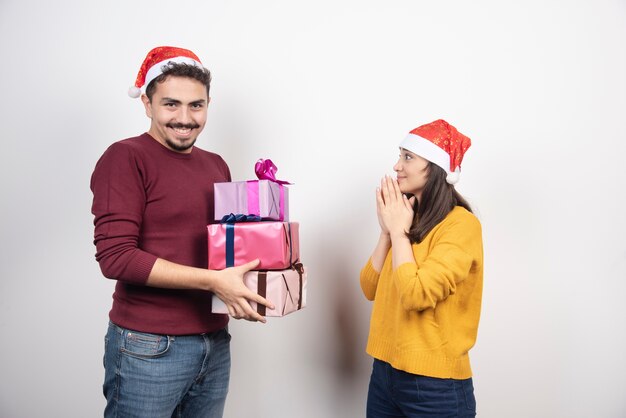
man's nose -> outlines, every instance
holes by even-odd
[[[179,117],[179,122],[185,124],[191,123],[192,119],[191,118],[191,114],[190,110],[186,107],[182,106],[180,110],[178,117]]]

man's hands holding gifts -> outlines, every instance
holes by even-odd
[[[270,309],[274,309],[272,303],[247,288],[243,282],[243,275],[258,266],[260,260],[255,260],[242,265],[221,270],[210,270],[186,266],[170,262],[159,258],[154,264],[146,285],[154,287],[180,289],[199,289],[212,292],[226,304],[230,315],[237,319],[243,319],[254,321],[266,322],[265,318],[250,307],[249,301],[253,301],[266,306]]]
[[[216,271],[219,277],[215,282],[212,290],[215,295],[224,302],[228,309],[229,314],[236,319],[245,319],[251,321],[257,321],[265,323],[266,319],[253,309],[250,305],[249,301],[253,301],[259,304],[265,305],[269,310],[274,309],[273,304],[264,298],[247,288],[243,282],[243,277],[245,273],[257,267],[259,263],[258,259],[242,265],[234,267],[230,267],[222,270]]]

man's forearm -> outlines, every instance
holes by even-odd
[[[199,268],[186,266],[158,258],[154,264],[146,283],[147,286],[163,288],[178,289],[197,289],[209,291],[213,291],[215,279],[217,279],[215,271]]]

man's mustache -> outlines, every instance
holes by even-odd
[[[197,124],[192,124],[172,123],[168,123],[165,125],[169,128],[176,129],[194,129],[199,128],[199,125]]]

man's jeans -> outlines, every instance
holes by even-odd
[[[476,417],[476,404],[474,396],[472,379],[460,380],[435,378],[411,374],[394,368],[386,362],[375,359],[369,389],[367,403],[367,418],[375,418],[406,417],[410,418],[443,417],[465,418]]]
[[[150,334],[124,329],[110,322],[105,341],[105,354],[104,358],[105,378],[103,389],[107,402],[104,417],[137,417],[155,418],[186,417],[206,417],[211,418],[222,417],[229,384],[230,370],[230,333],[225,329],[208,334],[185,336],[174,336]]]

